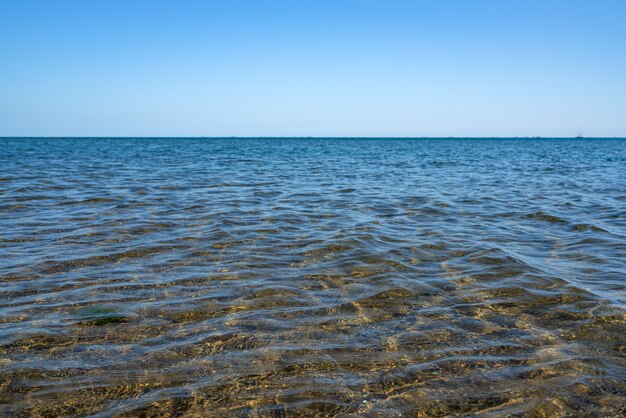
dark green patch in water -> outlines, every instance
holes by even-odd
[[[80,319],[79,324],[86,325],[100,326],[104,325],[124,323],[129,321],[130,317],[124,315],[116,309],[111,307],[91,306],[76,311],[75,316]]]

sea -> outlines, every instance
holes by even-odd
[[[626,413],[626,139],[393,138],[1,138],[0,143],[0,416],[163,416],[481,416],[486,417],[619,416]]]

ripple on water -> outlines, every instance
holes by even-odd
[[[386,140],[352,140],[0,139],[0,346],[0,414],[10,416],[114,415],[119,416],[311,416],[453,416],[620,416],[626,409],[626,289],[623,284],[626,241],[623,175],[626,141]],[[582,160],[595,171],[593,177],[579,167]]]

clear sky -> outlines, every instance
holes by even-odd
[[[626,1],[622,0],[327,0],[203,0],[156,1],[117,0],[0,0],[0,136],[576,136],[626,136]]]

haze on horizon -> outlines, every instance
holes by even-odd
[[[484,136],[626,136],[626,2],[617,0],[489,1],[434,0],[430,1],[390,0],[383,1],[343,0],[264,1],[242,0],[216,1],[60,1],[4,0],[0,6],[0,136]]]

